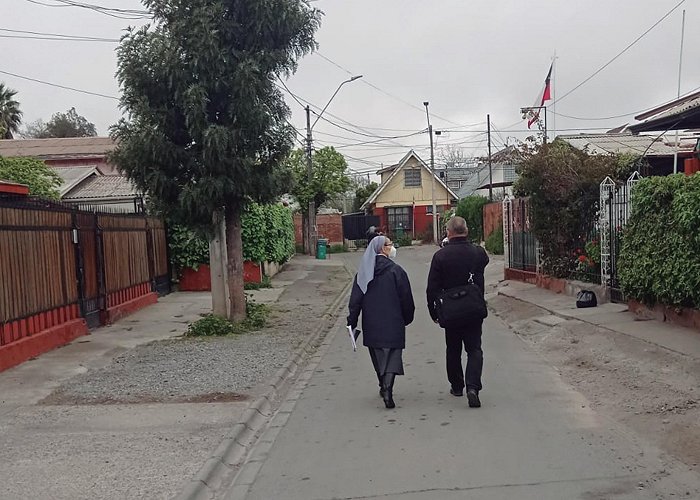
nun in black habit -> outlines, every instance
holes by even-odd
[[[379,381],[380,393],[387,408],[394,408],[393,389],[395,376],[404,374],[402,359],[402,351],[405,347],[405,328],[413,321],[415,308],[409,280],[406,272],[393,261],[397,251],[389,237],[381,235],[371,239],[362,258],[358,272],[354,280],[349,306],[348,325],[355,329],[358,323],[358,317],[362,311],[363,344],[368,347],[371,359]]]

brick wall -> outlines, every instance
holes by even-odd
[[[342,218],[341,214],[316,215],[316,219],[318,230],[318,238],[323,238],[328,239],[331,245],[343,243]],[[295,232],[295,241],[297,245],[303,245],[302,226],[302,218],[301,214],[295,214],[294,218]]]
[[[486,240],[493,232],[498,227],[502,227],[503,222],[503,210],[501,201],[494,203],[490,203],[483,206],[483,218],[484,240]]]

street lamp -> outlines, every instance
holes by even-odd
[[[306,106],[307,138],[307,176],[310,187],[313,181],[312,158],[312,130],[341,88],[346,84],[361,78],[364,75],[356,75],[342,82],[335,91],[326,104],[318,114],[316,119],[312,125],[309,117],[311,113],[309,105]],[[314,236],[314,228],[316,225],[316,212],[315,201],[312,196],[308,204],[308,224],[306,238],[307,248],[304,249],[309,255],[313,254],[316,243]]]
[[[436,245],[438,242],[438,222],[436,216],[435,186],[434,156],[433,133],[432,125],[430,123],[429,108],[428,110],[429,102],[424,100],[423,105],[425,106],[428,125],[428,131],[430,139],[430,156],[432,180],[431,185],[432,206],[433,228],[433,240]]]

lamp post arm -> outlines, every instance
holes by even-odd
[[[359,76],[354,76],[349,79],[344,81],[340,84],[326,104],[318,115],[316,119],[311,126],[309,130],[312,130],[332,101],[338,93],[342,87],[344,85],[362,77],[362,75],[357,75]]]

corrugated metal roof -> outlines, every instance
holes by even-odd
[[[96,200],[119,199],[133,199],[141,196],[134,185],[130,182],[128,178],[123,176],[95,176],[87,179],[62,198],[65,200]]]
[[[577,149],[584,150],[591,154],[596,154],[629,153],[643,155],[646,151],[646,156],[673,156],[676,147],[666,142],[664,137],[642,135],[622,134],[581,134],[577,135],[561,135],[556,137],[565,141]],[[681,143],[681,150],[692,150],[692,146],[688,143]]]
[[[81,137],[79,138],[24,139],[6,140],[0,141],[0,156],[9,157],[35,157],[43,159],[56,158],[72,158],[96,156],[103,156],[117,146],[110,137]]]
[[[700,97],[695,98],[681,103],[655,115],[640,123],[633,125],[632,128],[639,127],[644,127],[645,124],[650,124],[662,121],[666,119],[672,119],[677,116],[679,117],[683,114],[692,110],[696,109],[700,110]],[[683,125],[679,124],[684,128]]]
[[[98,173],[96,166],[70,166],[66,167],[48,167],[54,172],[60,176],[63,182],[59,189],[62,197],[83,181],[92,175],[97,175]]]

